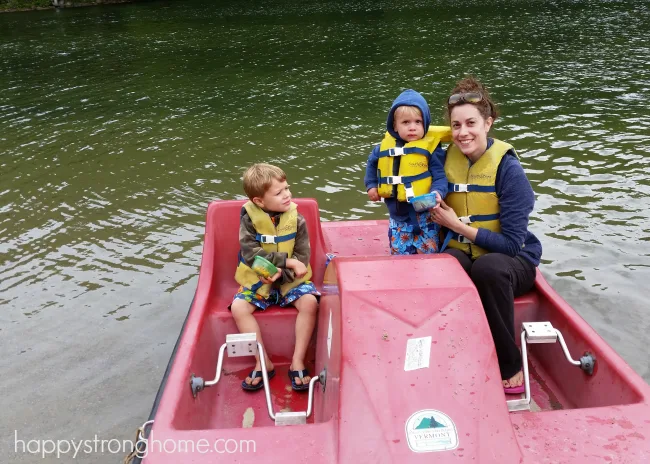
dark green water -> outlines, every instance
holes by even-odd
[[[544,244],[542,271],[553,286],[646,380],[650,380],[647,352],[650,326],[645,284],[650,278],[650,15],[647,1],[412,1],[406,7],[387,2],[194,1],[190,0],[0,15],[0,338],[4,355],[0,362],[3,417],[0,430],[17,430],[30,438],[104,435],[125,439],[145,419],[195,289],[202,248],[205,212],[209,200],[241,197],[240,174],[254,160],[279,164],[287,171],[295,196],[317,197],[324,220],[376,219],[386,215],[382,205],[368,203],[362,180],[368,152],[381,137],[389,104],[404,87],[421,91],[430,103],[435,123],[442,124],[442,103],[457,79],[472,72],[487,84],[502,110],[493,135],[515,144],[538,198],[530,226]],[[84,457],[90,462],[114,462],[116,456]],[[70,401],[70,391],[83,391]]]

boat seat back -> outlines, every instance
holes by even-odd
[[[208,279],[210,283],[211,293],[221,299],[231,299],[238,287],[234,277],[238,261],[239,243],[239,229],[241,209],[246,200],[218,200],[210,203],[207,210],[205,239],[200,274],[200,279]],[[310,239],[311,253],[312,280],[319,289],[322,285],[326,261],[326,253],[323,235],[320,225],[320,215],[318,205],[315,199],[307,198],[296,198],[292,200],[297,204],[299,213],[303,215],[306,221]]]

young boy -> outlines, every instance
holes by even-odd
[[[439,249],[439,226],[433,222],[430,209],[417,213],[410,202],[412,198],[430,193],[436,194],[435,208],[439,207],[440,201],[447,195],[448,185],[444,169],[445,152],[441,146],[441,140],[450,140],[449,127],[430,127],[430,114],[427,102],[418,92],[409,89],[401,93],[394,101],[388,114],[387,123],[387,132],[381,144],[375,146],[369,157],[364,181],[370,201],[378,201],[383,197],[389,212],[389,238],[391,254],[396,255],[423,253],[436,253]]]
[[[307,349],[315,325],[318,302],[316,297],[321,295],[309,280],[312,274],[310,266],[310,245],[305,218],[297,212],[296,204],[290,201],[292,197],[283,170],[275,166],[261,163],[248,167],[243,177],[244,191],[250,200],[242,208],[239,227],[240,259],[235,278],[241,286],[235,296],[230,308],[240,333],[256,333],[258,341],[263,345],[259,326],[253,314],[257,310],[265,310],[269,305],[278,304],[282,307],[293,305],[298,311],[296,322],[296,343],[289,371],[293,389],[297,391],[307,390],[310,378],[304,363]],[[263,257],[279,268],[276,274],[267,278],[259,276],[251,268],[255,256]],[[255,368],[242,383],[242,388],[249,391],[263,388],[261,365],[258,355]],[[269,380],[275,375],[274,367],[264,349]]]

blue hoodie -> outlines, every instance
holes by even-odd
[[[402,92],[394,101],[388,114],[386,128],[390,135],[396,139],[396,145],[401,148],[406,142],[400,138],[393,126],[395,109],[400,106],[414,106],[420,109],[423,119],[425,134],[428,130],[431,120],[429,107],[424,97],[414,90],[409,89]],[[448,190],[448,184],[444,169],[446,154],[440,144],[428,159],[429,172],[432,176],[432,185],[429,192],[437,191],[444,200]],[[400,202],[395,198],[385,198],[385,203],[388,208],[390,217],[399,222],[410,222],[410,218],[414,216],[414,208],[409,202]],[[380,145],[375,145],[368,159],[364,181],[367,190],[378,187],[377,167],[378,163],[378,156]],[[397,175],[399,167],[399,158],[395,159],[393,175]]]
[[[495,183],[496,193],[499,199],[501,233],[494,232],[479,227],[475,241],[477,245],[491,252],[502,253],[512,257],[520,255],[528,260],[535,266],[539,265],[542,252],[542,245],[538,238],[528,230],[529,222],[529,216],[534,209],[535,201],[535,194],[522,166],[514,153],[509,152],[501,161],[498,167]],[[488,138],[488,150],[494,142],[493,138]]]

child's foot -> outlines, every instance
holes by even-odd
[[[304,371],[302,379],[298,376],[293,377],[292,379],[296,386],[300,389],[302,385],[307,386],[312,378],[308,375],[306,375],[306,369],[305,365],[303,361],[294,359],[289,367],[289,371],[299,372],[300,371]]]
[[[246,384],[254,387],[263,382],[263,377],[259,376],[258,378],[257,375],[254,379],[249,376],[248,375],[244,381]],[[271,373],[274,369],[274,365],[270,361],[266,361],[267,373]],[[258,361],[255,366],[254,371],[261,371],[261,363]]]

